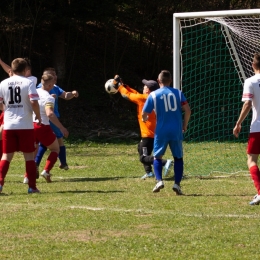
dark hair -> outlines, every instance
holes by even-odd
[[[50,71],[54,71],[56,74],[56,72],[55,68],[51,67],[46,67],[48,68],[45,68],[43,72]]]
[[[255,67],[255,69],[260,70],[260,53],[256,53],[254,54],[253,63]]]
[[[11,64],[11,67],[14,74],[17,73],[22,73],[27,67],[27,63],[25,59],[21,58],[17,58],[13,60]]]
[[[27,69],[28,67],[31,71],[31,62],[29,58],[24,58],[24,59],[27,63]]]
[[[158,77],[159,82],[160,82],[164,85],[170,85],[170,84],[172,80],[171,73],[167,70],[162,70]]]

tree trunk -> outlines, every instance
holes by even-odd
[[[57,75],[59,80],[63,81],[66,71],[66,65],[65,46],[65,30],[63,26],[56,31],[54,31],[53,38],[53,65],[56,70]]]

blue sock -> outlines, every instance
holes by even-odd
[[[47,148],[48,147],[46,147],[41,144],[39,144],[39,146],[37,154],[35,158],[35,162],[37,166],[39,166],[43,157],[45,152],[46,152]]]
[[[174,168],[175,178],[174,176],[175,180],[175,183],[180,184],[181,181],[183,176],[183,172],[184,166],[183,159],[181,158],[174,158]]]
[[[66,165],[67,164],[66,159],[66,147],[64,146],[60,146],[59,158],[60,162],[62,165]]]
[[[155,176],[157,181],[161,181],[162,179],[162,159],[155,159],[153,163],[154,170]]]

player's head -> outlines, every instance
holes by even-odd
[[[19,75],[25,76],[27,65],[27,63],[25,59],[21,58],[17,58],[13,60],[11,64],[11,68],[13,73]]]
[[[143,85],[144,83],[143,94],[149,94],[149,93],[158,89],[159,89],[159,86],[157,82],[153,80],[149,80],[143,79],[142,81]]]
[[[53,87],[55,83],[55,79],[53,75],[49,74],[45,73],[47,74],[43,74],[41,78],[41,81],[43,89],[48,90],[46,91],[50,91]]]
[[[25,76],[27,77],[31,76],[31,68],[32,70],[30,59],[28,58],[24,58],[24,59],[27,63],[26,73]]]
[[[252,65],[255,70],[260,70],[260,53],[255,53],[253,59],[253,64]]]
[[[158,76],[158,81],[159,85],[168,86],[171,84],[172,80],[171,73],[167,70],[162,70]]]
[[[55,83],[54,83],[55,85],[57,81],[57,77],[56,70],[54,68],[50,67],[46,68],[43,72],[43,76],[45,74],[50,74],[54,77]]]

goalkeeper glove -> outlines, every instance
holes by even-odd
[[[118,89],[120,85],[122,85],[123,84],[122,79],[119,75],[115,75],[113,82],[115,88]]]

